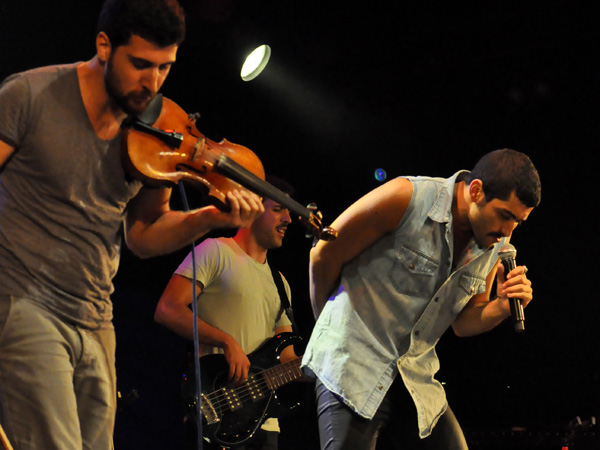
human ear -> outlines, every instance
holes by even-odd
[[[469,195],[472,202],[477,202],[481,200],[481,199],[486,197],[485,196],[483,189],[483,184],[481,180],[479,179],[474,179],[469,185]]]
[[[107,36],[105,32],[99,32],[96,38],[96,48],[98,59],[103,66],[108,60],[110,56],[112,48],[109,37]]]

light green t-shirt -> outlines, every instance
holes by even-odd
[[[232,336],[241,346],[246,354],[253,352],[272,336],[277,327],[292,325],[282,308],[280,297],[268,263],[262,264],[251,258],[232,238],[207,239],[195,247],[196,267],[196,279],[204,286],[197,300],[197,314],[201,319]],[[190,253],[176,270],[176,274],[192,279],[192,254]],[[279,431],[278,421],[274,418],[268,418],[261,428],[267,431]],[[223,353],[222,348],[206,346],[200,343],[200,356],[215,353]],[[286,292],[291,303],[291,293],[288,283],[282,275]]]
[[[234,337],[241,346],[246,354],[253,352],[267,340],[273,336],[275,328],[291,324],[286,314],[282,312],[280,297],[268,263],[262,264],[252,258],[231,238],[206,239],[195,248],[197,281],[204,286],[197,300],[197,313],[201,319]],[[192,256],[190,252],[175,273],[192,279]],[[222,353],[222,349],[200,345],[200,355]],[[291,298],[288,282],[284,279],[284,285],[289,298]]]

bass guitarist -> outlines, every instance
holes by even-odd
[[[292,325],[282,307],[280,296],[267,260],[268,250],[280,247],[291,218],[288,209],[270,199],[264,199],[264,213],[256,218],[248,228],[239,228],[233,238],[206,239],[195,248],[198,335],[201,356],[217,353],[223,353],[229,368],[228,378],[232,386],[241,386],[248,378],[251,367],[247,354],[255,351],[270,338],[281,333],[292,331]],[[190,308],[193,289],[192,254],[190,253],[175,272],[160,299],[155,314],[155,320],[185,338],[193,340],[193,314]],[[248,450],[277,450],[279,429],[277,419],[269,417],[255,434],[241,446],[236,448]],[[274,178],[267,178],[270,183],[290,196],[292,189],[285,181]],[[281,351],[281,363],[297,358],[291,345]],[[204,449],[219,449],[223,446],[213,443],[204,443]],[[290,291],[288,283],[281,276],[289,299]]]

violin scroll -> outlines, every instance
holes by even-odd
[[[338,231],[330,227],[324,227],[322,223],[322,214],[318,209],[316,203],[310,203],[307,207],[307,209],[312,212],[307,220],[300,216],[300,220],[307,228],[305,236],[308,238],[314,238],[313,245],[314,246],[318,240],[331,241],[335,240],[338,235]]]

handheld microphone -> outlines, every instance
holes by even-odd
[[[517,298],[509,298],[509,302],[512,320],[515,332],[524,332],[524,313],[521,299]],[[507,274],[516,267],[516,263],[515,259],[516,255],[516,250],[514,246],[510,244],[507,244],[502,246],[498,254],[505,271],[505,275]]]

